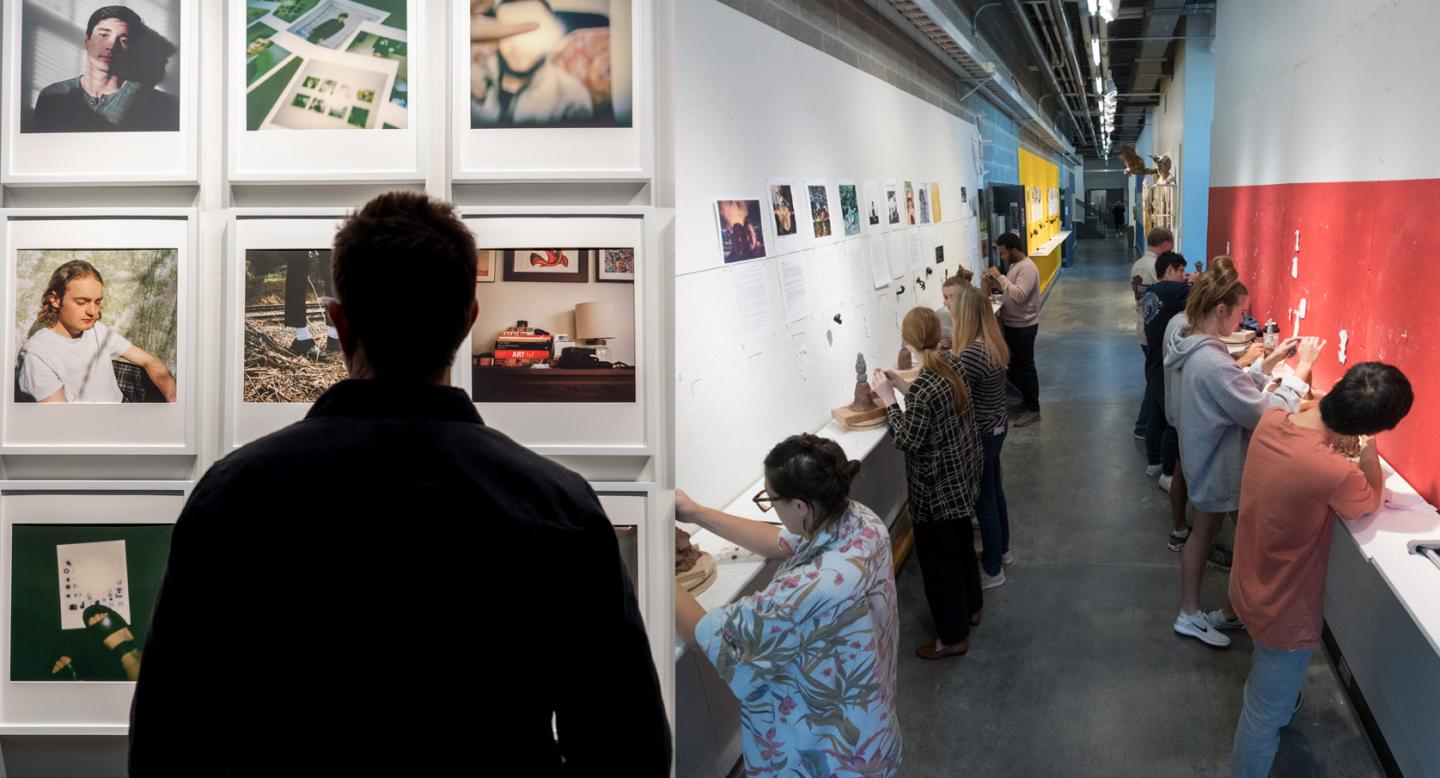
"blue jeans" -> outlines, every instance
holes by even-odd
[[[1003,488],[1000,453],[1008,430],[993,435],[990,429],[981,433],[984,461],[976,510],[982,538],[982,566],[986,575],[993,576],[1000,574],[1002,566],[1001,557],[1008,549],[1009,537],[1008,514]]]
[[[1278,749],[1280,739],[1279,730],[1290,722],[1306,676],[1313,649],[1278,649],[1265,646],[1254,640],[1252,667],[1244,688],[1243,705],[1234,738],[1230,764],[1230,778],[1266,778]]]
[[[1134,434],[1138,436],[1142,436],[1147,434],[1151,412],[1148,394],[1142,393],[1140,408],[1134,426]],[[1141,344],[1142,354],[1148,358],[1148,347]],[[1152,461],[1147,464],[1158,464],[1158,462]]]

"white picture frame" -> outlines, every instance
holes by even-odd
[[[15,524],[90,525],[174,525],[194,484],[188,481],[0,481],[0,735],[11,736],[95,735],[126,736],[135,683],[127,681],[49,682],[11,681],[13,558],[12,532]]]
[[[23,115],[28,107],[22,106],[25,90],[21,88],[23,74],[31,71],[24,59],[27,45],[54,39],[55,35],[78,35],[73,47],[82,54],[83,29],[77,33],[64,25],[85,24],[86,19],[63,19],[60,8],[45,4],[46,21],[61,28],[46,36],[27,35],[24,17],[28,0],[4,0],[4,109],[0,111],[0,135],[4,140],[4,153],[0,165],[0,181],[7,185],[63,185],[194,184],[198,182],[199,59],[199,4],[178,0],[173,3],[180,14],[177,60],[168,65],[179,74],[177,131],[56,132],[22,132]]]
[[[635,247],[636,279],[632,285],[599,284],[633,294],[636,380],[634,403],[475,403],[484,420],[528,448],[546,456],[652,456],[659,448],[661,388],[660,383],[661,338],[655,330],[661,305],[661,274],[651,259],[658,256],[655,221],[647,207],[593,207],[561,208],[530,206],[513,208],[493,207],[461,207],[461,217],[477,236],[477,250],[531,247],[543,239],[546,245],[585,247]],[[473,397],[472,343],[468,337],[461,346],[456,366],[460,385]]]
[[[617,528],[634,527],[638,537],[638,573],[634,586],[638,606],[645,624],[651,652],[656,658],[672,655],[675,650],[673,631],[669,628],[673,617],[673,542],[672,537],[674,501],[673,492],[663,490],[655,482],[603,481],[590,480],[589,484],[596,494],[611,524]],[[665,675],[662,671],[662,683],[668,683]]]
[[[254,22],[277,30],[272,43],[288,54],[250,84],[247,75],[248,30],[245,0],[227,0],[226,55],[227,93],[227,159],[229,180],[244,183],[387,183],[424,180],[422,144],[430,101],[440,94],[427,88],[432,79],[427,68],[426,18],[419,0],[407,0],[406,44],[407,92],[406,127],[382,128],[398,73],[397,61],[341,50],[366,33],[395,37],[383,20],[364,20],[343,32],[345,39],[335,47],[314,45],[278,25],[285,22],[267,14]],[[364,128],[249,129],[247,102],[250,92],[265,86],[271,78],[286,78],[286,84],[260,126],[273,125],[292,100],[309,95],[318,99],[320,92],[303,88],[307,78],[317,78],[317,91],[336,80],[325,75],[352,74],[357,85],[330,84],[331,91],[351,90],[342,110],[353,116],[361,92],[374,92],[375,109],[366,109],[377,126]],[[352,0],[322,0],[321,4],[292,22],[289,27],[303,33],[308,17],[330,5],[353,6]],[[366,159],[364,164],[344,164],[344,159]]]
[[[226,231],[225,299],[224,400],[222,450],[228,452],[304,418],[312,403],[244,403],[244,360],[245,270],[246,252],[253,249],[299,249],[331,247],[338,227],[349,211],[343,208],[254,208],[233,210]]]
[[[628,8],[629,24],[612,24],[611,31],[624,30],[629,34],[632,114],[631,127],[553,128],[471,128],[470,97],[471,48],[469,3],[451,2],[451,126],[450,143],[451,177],[458,182],[502,182],[540,179],[558,181],[631,182],[647,180],[653,176],[655,148],[653,113],[654,74],[652,0],[611,0],[613,19]]]
[[[0,384],[0,452],[8,456],[33,455],[195,455],[200,395],[198,381],[197,276],[197,215],[193,209],[106,208],[102,209],[6,209],[0,212],[3,219],[4,290],[0,304],[0,330],[9,377]],[[18,342],[16,301],[12,286],[16,271],[16,252],[25,249],[150,249],[177,248],[176,363],[176,403],[132,404],[40,404],[15,402],[14,367]]]

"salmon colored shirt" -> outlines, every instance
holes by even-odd
[[[1335,515],[1347,519],[1359,518],[1370,506],[1374,492],[1359,467],[1331,447],[1322,432],[1294,424],[1284,408],[1267,410],[1252,434],[1244,468],[1229,590],[1230,600],[1254,639],[1265,646],[1280,649],[1312,648],[1320,642],[1323,625],[1323,593]]]

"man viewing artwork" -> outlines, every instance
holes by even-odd
[[[125,131],[178,131],[179,106],[176,97],[156,88],[178,47],[146,26],[138,13],[122,5],[105,5],[90,14],[81,43],[85,58],[84,71],[76,77],[50,84],[39,92],[29,123],[23,122],[22,132],[49,133]],[[30,56],[64,58],[65,52],[43,50],[43,41],[27,38],[24,43]]]

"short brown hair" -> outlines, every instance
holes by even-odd
[[[1157,227],[1151,229],[1147,235],[1147,246],[1152,248],[1157,247],[1165,243],[1174,241],[1174,236],[1171,230],[1161,227]]]
[[[449,204],[417,192],[397,191],[381,194],[347,217],[335,237],[332,264],[334,287],[345,312],[352,342],[358,341],[377,373],[392,378],[419,378],[449,367],[468,330],[470,308],[474,304],[477,257],[474,236]]]

